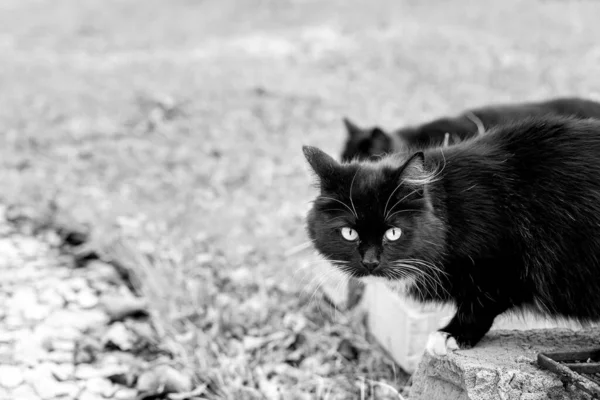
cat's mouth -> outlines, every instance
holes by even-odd
[[[385,274],[384,268],[378,267],[370,271],[365,268],[362,268],[354,273],[355,277],[358,278],[374,277],[379,278],[387,278],[387,274]]]

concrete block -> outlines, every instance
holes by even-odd
[[[537,367],[536,360],[538,352],[549,352],[561,350],[573,350],[598,346],[600,334],[597,330],[583,330],[576,332],[566,329],[553,329],[549,330],[517,331],[498,330],[491,332],[473,349],[457,351],[446,356],[437,358],[425,354],[414,376],[409,396],[410,400],[540,400],[544,399],[561,400],[589,400],[588,396],[571,387],[564,387],[558,376]]]
[[[364,304],[367,310],[369,330],[375,338],[401,368],[410,373],[415,371],[423,355],[429,334],[445,325],[454,314],[456,308],[448,306],[423,305],[410,300],[389,289],[385,284],[376,282],[366,284]],[[497,318],[492,329],[526,330],[537,329],[564,328],[578,331],[583,329],[579,323],[567,320],[550,320],[525,311],[516,313],[508,313]]]
[[[419,304],[402,297],[390,290],[385,284],[377,282],[369,282],[366,286],[364,297],[364,302],[367,312],[368,329],[374,337],[400,367],[411,374],[420,362],[430,332],[437,330],[451,316],[453,311],[451,307],[438,307]]]

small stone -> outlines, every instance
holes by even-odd
[[[19,316],[12,314],[14,315],[9,315],[4,318],[3,321],[3,326],[8,329],[14,329],[21,328],[24,324],[23,319]]]
[[[52,347],[53,351],[73,352],[75,348],[75,342],[71,340],[65,340],[55,339],[52,343]]]
[[[73,362],[74,358],[73,354],[72,352],[58,351],[53,351],[46,354],[40,357],[43,359],[51,362],[58,363],[66,363]]]
[[[136,388],[139,392],[144,393],[157,393],[161,385],[160,378],[156,372],[156,371],[151,370],[143,373],[138,377]]]
[[[39,400],[39,396],[37,395],[33,389],[33,388],[26,384],[24,384],[11,391],[11,397],[9,397],[13,399],[24,400]]]
[[[49,306],[38,303],[29,305],[23,312],[24,319],[32,321],[40,321],[46,318],[50,313],[51,309]]]
[[[54,364],[49,368],[51,368],[51,372],[53,376],[57,381],[62,382],[72,379],[74,377],[74,373],[75,367],[70,363],[66,364]]]
[[[81,277],[72,277],[68,282],[69,287],[75,292],[79,292],[84,290],[89,289],[89,286],[86,279]]]
[[[347,339],[342,339],[339,344],[337,349],[338,353],[349,361],[354,361],[358,359],[359,355],[359,350]]]
[[[129,400],[134,399],[137,397],[138,391],[134,389],[125,388],[119,390],[114,394],[113,398],[116,400]]]
[[[123,323],[117,322],[119,323],[114,323],[104,336],[103,341],[105,347],[114,347],[120,350],[124,351],[128,351],[133,349],[136,339],[135,335],[129,330],[126,327]]]
[[[92,363],[96,360],[98,354],[102,348],[102,344],[97,340],[90,336],[88,337],[84,337],[78,342],[76,346],[75,357],[75,364]]]
[[[57,291],[52,288],[41,290],[39,294],[39,299],[40,303],[53,307],[58,308],[62,308],[65,304],[65,300]]]
[[[46,322],[49,327],[69,327],[74,328],[80,331],[84,331],[95,327],[104,325],[108,322],[108,318],[102,311],[93,309],[91,310],[71,310],[64,309],[53,312]]]
[[[90,392],[102,395],[103,397],[110,398],[114,395],[116,389],[112,382],[105,378],[92,378],[86,381],[86,390]]]
[[[191,391],[193,383],[190,376],[166,365],[162,365],[145,372],[138,378],[137,388],[140,392],[149,393],[158,393],[159,389],[162,388],[164,393],[178,393]]]
[[[96,393],[85,391],[84,391],[76,398],[79,400],[105,400],[105,398],[101,395]]]
[[[0,344],[8,344],[12,343],[17,339],[18,333],[19,332],[13,331],[0,331]]]
[[[98,260],[94,260],[86,263],[86,276],[88,276],[92,284],[95,280],[99,280],[114,285],[122,284],[122,280],[118,272],[115,267],[105,262]]]
[[[78,385],[72,382],[59,382],[52,377],[41,377],[32,382],[35,392],[43,399],[52,399],[56,397],[73,397],[79,390]]]
[[[21,384],[24,380],[23,371],[19,368],[15,366],[5,365],[0,365],[0,386],[10,389],[15,388]]]
[[[147,305],[146,300],[131,296],[122,296],[108,295],[103,297],[101,303],[112,321],[120,321],[129,317],[143,317],[148,316]]]
[[[80,380],[86,380],[94,378],[102,376],[101,375],[101,371],[97,368],[94,366],[87,364],[82,364],[77,366],[75,373],[75,377]]]
[[[84,290],[79,293],[79,294],[77,298],[77,302],[80,307],[84,309],[88,309],[93,308],[97,305],[99,301],[97,296],[90,290]]]

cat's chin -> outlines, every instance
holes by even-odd
[[[414,279],[410,278],[398,280],[392,280],[387,278],[375,276],[365,276],[359,279],[368,284],[383,284],[393,291],[393,292],[407,296],[410,288],[414,283]]]

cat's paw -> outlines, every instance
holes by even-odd
[[[448,352],[454,351],[459,349],[457,342],[454,337],[445,332],[437,331],[433,332],[429,335],[426,347],[426,351],[431,355],[437,357],[444,356],[448,354]]]

